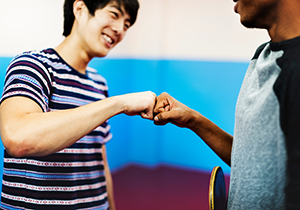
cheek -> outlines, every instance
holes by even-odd
[[[241,19],[242,18],[246,17],[251,16],[251,5],[247,4],[245,4],[247,5],[243,4],[238,5],[240,6],[239,9],[239,14],[241,15]]]
[[[125,31],[120,37],[118,41],[118,43],[122,41],[124,39],[125,33]]]
[[[256,5],[255,2],[249,1],[251,2],[248,1],[244,2],[242,5],[241,3],[242,10],[243,10],[248,13],[254,13],[258,8],[259,10],[260,5]]]
[[[102,30],[98,27],[95,25],[90,25],[88,32],[86,32],[86,36],[92,41],[93,39],[93,41],[98,40],[102,37]]]

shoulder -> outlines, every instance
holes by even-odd
[[[91,79],[98,83],[103,83],[101,84],[107,85],[107,81],[106,80],[103,76],[99,74],[97,70],[91,67],[87,67],[87,76]]]
[[[293,86],[293,88],[300,88],[300,44],[284,49],[282,49],[283,53],[283,55],[279,58],[276,61],[281,71],[281,73],[278,79],[285,83],[285,85]]]
[[[300,99],[299,101],[300,91],[300,42],[299,44],[291,46],[284,48],[280,48],[283,53],[281,57],[276,60],[281,72],[275,82],[273,88],[276,95],[279,101],[282,110],[287,110],[291,109],[291,105],[296,107],[294,111],[297,110],[299,113]]]
[[[39,51],[35,50],[31,51],[26,51],[19,54],[15,56],[12,60],[9,65],[9,67],[19,65],[24,65],[22,66],[30,65],[37,66],[41,68],[44,68],[48,66],[49,62],[49,60],[57,59],[58,60],[59,59],[57,55],[50,50],[52,49],[48,49]]]
[[[44,78],[49,84],[51,80],[51,74],[49,71],[49,59],[56,59],[56,55],[47,50],[42,50],[40,51],[29,51],[23,52],[15,56],[12,60],[7,68],[6,74],[7,76],[8,77],[12,75],[26,75],[31,77],[32,78],[39,78],[45,82]]]
[[[271,42],[267,42],[262,44],[257,48],[257,51],[256,49],[255,53],[251,60],[257,59],[258,58],[260,54],[266,46],[266,45],[270,43]]]

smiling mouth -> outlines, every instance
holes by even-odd
[[[103,34],[103,38],[111,45],[115,42],[114,41],[112,38],[105,34]]]

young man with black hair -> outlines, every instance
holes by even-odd
[[[185,127],[190,129],[209,145],[213,151],[231,167],[230,185],[227,210],[263,210],[300,209],[300,86],[300,1],[290,0],[233,0],[237,3],[234,8],[235,12],[240,14],[241,23],[248,28],[258,28],[267,29],[271,40],[258,48],[252,59],[244,79],[237,102],[236,111],[234,136],[228,134],[198,112],[189,108],[166,93],[161,94],[157,99],[157,103],[154,111],[157,115],[154,119],[156,124],[163,125],[170,122],[180,127]]]
[[[137,0],[65,0],[64,7],[64,31],[65,39],[58,47],[37,51],[24,52],[15,57],[11,62],[7,70],[4,89],[1,101],[0,111],[1,137],[5,150],[1,205],[3,209],[115,209],[112,188],[112,182],[106,158],[105,143],[111,139],[110,129],[107,120],[117,114],[140,115],[144,118],[153,119],[153,107],[155,103],[155,94],[149,91],[116,96],[108,98],[106,81],[95,70],[88,67],[88,63],[95,57],[103,57],[122,40],[126,32],[135,22],[139,5]]]

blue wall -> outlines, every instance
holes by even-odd
[[[0,57],[0,86],[1,94],[3,89],[4,80],[6,69],[9,64],[9,62],[10,62],[12,58],[6,57]]]
[[[3,87],[5,76],[5,71],[11,59],[12,58],[4,57],[0,57],[0,86],[1,96],[2,94]],[[3,146],[1,141],[0,144],[0,176],[2,180],[3,166],[3,161],[1,157],[3,157],[3,148],[2,150]],[[0,185],[0,190],[2,189],[2,185]]]
[[[91,66],[97,69],[107,79],[110,90],[110,96],[133,92],[151,90],[158,95],[162,92],[167,92],[180,101],[203,114],[229,133],[233,134],[235,105],[239,90],[248,64],[244,63],[167,60],[128,60],[96,59],[92,61]],[[179,128],[173,125],[168,125],[161,127],[154,126],[151,121],[143,120],[138,117],[116,116],[110,120],[115,138],[108,145],[108,156],[112,170],[125,164],[132,163],[153,166],[157,164],[168,164],[180,167],[185,167],[197,170],[210,170],[216,165],[221,165],[228,174],[231,169],[219,159],[194,133],[187,129]]]
[[[233,134],[235,105],[239,90],[246,70],[248,63],[216,62],[173,60],[145,60],[123,59],[94,59],[90,65],[98,70],[108,81],[110,96],[134,92],[150,90],[154,92],[158,95],[162,92],[168,92],[178,100],[203,114],[229,133]],[[146,166],[153,167],[159,164],[165,164],[197,170],[210,170],[216,165],[221,165],[226,173],[230,173],[230,168],[225,164],[207,147],[203,141],[192,132],[187,129],[177,127],[173,125],[159,126],[155,126],[152,121],[142,119],[137,116],[131,117],[124,115],[119,115],[110,119],[113,135],[113,139],[107,146],[109,163],[112,170],[116,170],[128,164],[141,164]],[[5,70],[8,65],[11,58],[0,57],[0,87],[2,90],[4,79]]]

